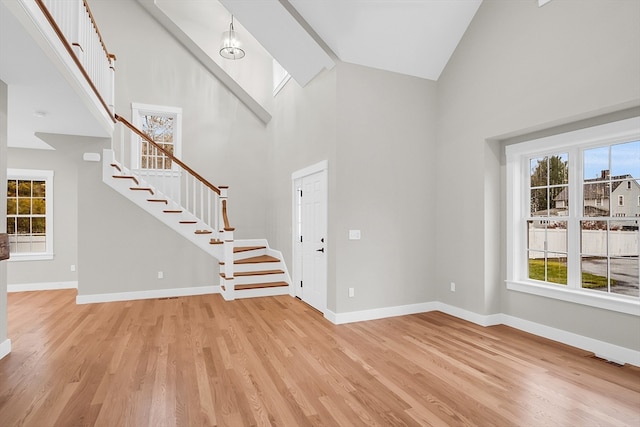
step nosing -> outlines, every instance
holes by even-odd
[[[284,270],[263,270],[261,271],[237,272],[234,275],[234,277],[259,276],[264,276],[280,274],[284,274]],[[220,273],[220,276],[225,277],[226,277],[225,273]]]

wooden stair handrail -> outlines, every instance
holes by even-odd
[[[36,4],[37,4],[66,49],[98,99],[110,118],[115,123],[116,120],[111,110],[105,101],[78,57],[75,53],[72,46],[69,42],[42,0],[35,0]],[[83,2],[99,38],[103,49],[110,64],[116,59],[115,55],[108,53],[105,45],[94,18],[86,1]]]
[[[227,211],[227,200],[222,200],[222,211],[224,226],[224,230],[227,231],[233,231],[236,229],[232,227],[231,227],[229,223]]]
[[[169,158],[198,180],[204,185],[209,188],[217,194],[220,195],[220,189],[210,183],[180,160],[168,151],[155,142],[144,133],[124,118],[116,114],[115,119],[123,124],[137,135],[152,145]]]

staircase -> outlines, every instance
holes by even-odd
[[[291,279],[281,253],[269,247],[266,239],[234,240],[233,229],[226,224],[226,187],[221,187],[220,200],[212,200],[210,204],[202,201],[212,197],[192,187],[186,192],[191,194],[191,202],[187,201],[188,209],[160,190],[158,185],[153,185],[139,173],[124,166],[123,161],[118,161],[114,150],[106,149],[103,152],[103,163],[102,168],[103,182],[173,230],[216,259],[220,267],[219,291],[226,300],[242,298],[292,294]],[[222,209],[211,209],[210,205],[219,205]],[[186,172],[181,171],[173,176],[179,177]]]

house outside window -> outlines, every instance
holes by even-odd
[[[9,236],[10,251],[12,260],[40,260],[53,258],[53,171],[42,170],[7,169],[7,232]]]
[[[640,206],[630,206],[624,203],[624,195],[640,199],[640,119],[637,118],[506,146],[507,162],[507,289],[566,300],[627,313],[638,313],[640,305],[640,247],[639,228]]]

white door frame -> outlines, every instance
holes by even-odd
[[[328,236],[328,161],[324,160],[299,170],[292,173],[291,177],[292,211],[292,257],[293,275],[292,279],[293,283],[293,295],[297,297],[301,297],[301,290],[300,283],[302,279],[301,268],[301,260],[302,258],[300,246],[298,245],[297,218],[298,220],[297,204],[298,198],[296,186],[296,182],[305,177],[324,171],[325,185],[325,199],[324,204],[327,211],[325,214],[325,221],[324,228]],[[324,305],[324,310],[320,310],[325,314],[327,307],[327,302],[325,298]],[[325,236],[325,252],[326,254],[328,243],[327,236]],[[329,276],[325,273],[325,278]]]

